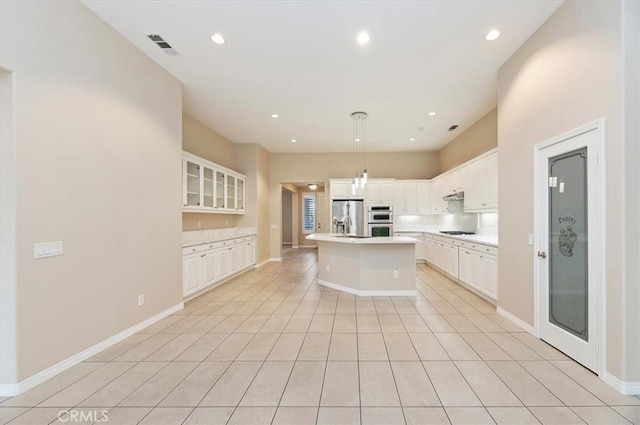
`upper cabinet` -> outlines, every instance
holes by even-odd
[[[366,194],[365,199],[368,205],[392,205],[394,202],[394,180],[386,179],[369,179],[365,187],[365,192]]]
[[[245,214],[245,176],[241,174],[189,153],[183,151],[183,212],[195,212],[241,214]]]
[[[498,207],[498,153],[494,152],[489,155],[485,156],[474,162],[467,167],[467,182],[465,190],[464,210],[468,212],[478,212],[495,211]]]
[[[364,199],[365,189],[361,188],[355,188],[355,190],[352,189],[352,179],[330,179],[330,195],[331,199]]]

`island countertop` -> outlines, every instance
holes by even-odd
[[[346,237],[340,234],[331,233],[315,233],[306,237],[306,239],[324,242],[333,242],[349,244],[366,245],[391,244],[415,244],[420,242],[419,240],[412,237],[404,236],[380,237],[367,237],[363,238],[357,237]]]

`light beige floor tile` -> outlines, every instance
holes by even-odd
[[[212,315],[218,310],[226,303],[222,302],[206,302],[206,305],[200,308],[193,313],[194,314],[208,315]]]
[[[528,333],[524,333],[523,332],[510,334],[515,338],[542,357],[543,359],[550,360],[571,360],[567,356],[552,346]]]
[[[461,336],[483,360],[512,360],[510,356],[506,354],[503,350],[484,334],[480,333],[462,333]]]
[[[355,315],[356,313],[355,301],[338,301],[336,310],[336,314],[339,315]]]
[[[390,360],[396,360],[415,361],[419,360],[417,353],[407,333],[385,333],[383,335]]]
[[[447,301],[445,300],[430,300],[431,304],[437,309],[440,314],[455,314],[460,312],[452,305]]]
[[[434,334],[428,333],[410,333],[409,335],[420,360],[449,360],[450,358],[444,349],[440,344]]]
[[[198,363],[192,362],[174,362],[170,363],[121,402],[119,406],[138,407],[153,407],[159,404],[165,396],[171,392],[179,383],[197,367]]]
[[[317,425],[360,425],[360,408],[346,407],[320,407],[318,413]]]
[[[264,324],[270,317],[270,315],[252,315],[239,326],[235,331],[237,333],[257,333]]]
[[[276,412],[272,425],[315,425],[316,423],[317,413],[318,409],[314,407],[279,407]]]
[[[425,361],[423,364],[430,379],[443,406],[479,406],[482,404],[453,363],[449,361]]]
[[[632,423],[610,407],[607,406],[595,407],[580,406],[582,407],[571,407],[572,410],[584,421],[589,425],[629,425]]]
[[[326,361],[328,357],[328,354],[331,337],[331,333],[315,334],[308,333],[306,336],[298,357],[298,360],[317,360]]]
[[[196,299],[185,303],[183,308],[182,313],[187,314],[191,314],[196,312],[207,305],[208,305],[208,302],[204,301],[200,301]]]
[[[322,388],[325,368],[325,362],[316,362],[309,361],[305,362],[297,362],[294,367],[280,404],[282,406],[319,406],[320,398]]]
[[[192,315],[188,316],[185,316],[181,319],[177,321],[173,324],[165,328],[160,331],[162,333],[179,334],[184,333],[190,328],[195,325],[199,322],[203,320],[207,316],[197,315]]]
[[[206,359],[206,361],[225,361],[234,360],[242,351],[254,336],[254,334],[232,334],[225,339]]]
[[[10,425],[47,425],[57,419],[61,411],[67,410],[68,409],[54,408],[32,408],[9,422]]]
[[[320,301],[315,312],[316,315],[320,314],[321,315],[334,315],[336,311],[337,307],[337,302],[335,301]]]
[[[392,301],[399,315],[413,315],[418,313],[414,306],[410,301],[406,300],[399,300],[395,296]]]
[[[182,319],[185,316],[181,315],[171,315],[157,322],[142,330],[140,333],[147,334],[154,334],[168,327]]]
[[[199,334],[181,334],[165,345],[144,359],[142,361],[171,361],[195,343],[199,339],[204,335]]]
[[[521,361],[520,364],[558,398],[568,406],[596,406],[604,404],[586,390],[564,374],[558,373],[558,370],[549,363],[545,361]]]
[[[484,406],[521,406],[522,404],[506,385],[502,381],[483,361],[456,361],[455,364]]]
[[[300,303],[295,313],[295,314],[304,315],[312,315],[314,314],[317,307],[318,302],[316,301],[308,301],[307,300],[300,302]]]
[[[152,335],[139,333],[140,334],[135,334],[128,337],[122,341],[109,348],[104,350],[88,359],[87,361],[99,361],[97,362],[106,361],[111,361],[148,339]]]
[[[412,315],[399,315],[407,332],[412,333],[417,333],[432,332],[426,324],[421,316],[417,314]]]
[[[415,303],[415,307],[419,314],[424,315],[440,314],[428,301],[424,300],[425,301],[418,301]]]
[[[358,314],[356,318],[357,326],[357,331],[360,335],[360,333],[381,333],[381,329],[379,323],[377,315],[370,315]]]
[[[378,315],[397,315],[398,313],[392,301],[388,300],[374,300],[374,306]]]
[[[224,315],[228,315],[232,314],[246,303],[242,301],[230,301],[226,303],[225,304],[225,305],[216,311],[217,314]],[[218,298],[220,301],[224,301],[228,297],[222,296]]]
[[[467,344],[460,334],[454,333],[437,333],[435,335],[438,340],[452,360],[480,360],[480,358],[468,343]]]
[[[374,305],[373,301],[369,300],[362,300],[360,299],[356,301],[356,314],[359,315],[377,315],[377,312]]]
[[[286,327],[291,317],[290,315],[273,315],[263,326],[258,333],[282,333]]]
[[[314,317],[311,315],[293,315],[282,333],[306,333],[310,325],[311,321]]]
[[[452,425],[494,425],[495,423],[485,408],[475,407],[446,407],[445,409]]]
[[[443,408],[439,407],[405,407],[403,409],[406,422],[407,425],[449,425],[450,422]]]
[[[178,335],[174,334],[169,334],[161,333],[159,334],[155,334],[146,340],[116,358],[115,361],[140,361],[142,360],[160,348],[172,340]]]
[[[399,315],[395,314],[387,314],[383,315],[378,315],[379,322],[382,332],[387,333],[394,333],[399,332],[406,333],[406,330],[401,320]]]
[[[308,329],[308,332],[313,333],[331,333],[333,328],[334,316],[325,314],[315,314]]]
[[[164,398],[160,404],[161,406],[182,407],[196,407],[230,365],[230,362],[202,362],[183,381]]]
[[[497,425],[539,425],[540,423],[532,413],[526,407],[488,407],[487,409]]]
[[[347,407],[360,405],[359,392],[358,362],[327,362],[321,399],[321,406],[338,406]]]
[[[103,387],[79,404],[80,406],[107,407],[112,407],[117,405],[140,386],[165,367],[169,363],[163,362],[140,362],[111,382]]]
[[[464,316],[461,314],[444,314],[443,316],[456,331],[461,333],[468,332],[481,332],[477,327]]]
[[[273,300],[275,301],[267,301],[260,306],[253,314],[262,315],[271,315],[275,313],[275,312],[281,304],[282,302],[278,300],[278,301]]]
[[[258,372],[262,364],[261,362],[233,362],[225,372],[218,380],[201,402],[199,406],[216,406],[220,407],[229,406],[237,406],[249,386]]]
[[[0,404],[0,425],[4,425],[8,423],[8,422],[29,410],[31,408],[25,407],[5,407]]]
[[[234,407],[199,407],[194,409],[190,415],[182,425],[225,425],[233,413],[235,409]]]
[[[301,347],[305,338],[305,334],[282,334],[272,349],[267,359],[269,361],[279,361],[296,360]]]
[[[336,315],[334,322],[333,333],[357,333],[356,320],[356,315],[354,314],[352,315]]]
[[[484,314],[478,313],[465,313],[464,316],[479,329],[483,332],[503,332],[506,331],[493,321],[485,316]]]
[[[537,354],[508,333],[490,333],[485,334],[490,338],[511,357],[515,360],[542,360],[542,358]]]
[[[357,334],[333,334],[331,338],[329,354],[328,360],[332,361],[358,361],[358,353]]]
[[[640,425],[640,406],[636,405],[632,406],[613,406],[611,407],[624,417],[634,425]]]
[[[294,362],[265,362],[248,389],[240,404],[242,406],[277,406],[279,403],[287,383],[293,367]]]
[[[394,425],[405,424],[403,412],[401,408],[397,407],[363,407],[361,412],[362,418],[362,425]]]
[[[227,317],[210,331],[210,333],[230,333],[234,332],[237,328],[247,320],[248,316],[244,315],[232,315]]]
[[[248,315],[255,314],[256,310],[260,307],[263,301],[262,300],[256,301],[251,300],[242,305],[238,309],[233,312],[233,315]]]
[[[267,357],[281,334],[257,334],[247,345],[242,352],[238,355],[236,360],[241,361],[264,361]]]
[[[192,334],[206,334],[212,330],[226,318],[226,316],[216,315],[212,315],[210,316],[204,316],[204,319],[197,323],[193,326],[189,328],[186,332]]]
[[[153,409],[140,423],[140,425],[171,425],[180,424],[187,418],[193,409],[187,408],[168,408],[162,407]]]
[[[446,320],[442,315],[422,315],[423,318],[430,330],[435,333],[440,332],[455,332],[455,330]]]
[[[96,424],[104,423],[108,424],[129,425],[137,425],[151,410],[151,408],[135,407],[115,407],[108,410],[106,413],[108,420],[101,422],[96,422]],[[99,413],[103,413],[101,409]]]
[[[491,313],[489,314],[485,314],[486,317],[493,321],[497,324],[507,332],[526,332],[521,328],[512,322],[504,317],[496,313]]]
[[[623,395],[615,390],[607,384],[602,381],[592,372],[572,360],[564,361],[550,361],[551,364],[563,372],[591,393],[607,404],[612,405],[640,405],[640,399],[632,396]]]
[[[45,382],[17,396],[10,398],[2,403],[2,407],[34,407],[55,394],[93,372],[99,368],[105,365],[105,363],[97,362],[83,362],[65,371]]]
[[[523,368],[516,361],[490,361],[486,363],[500,378],[520,400],[526,406],[562,406],[561,401],[545,388]]]
[[[178,361],[204,361],[206,357],[210,355],[230,334],[205,334],[198,340],[179,355],[175,360]]]
[[[118,377],[126,371],[133,367],[136,363],[126,362],[110,362],[95,371],[42,402],[39,406],[44,407],[73,406],[77,405],[90,395]]]
[[[440,402],[432,385],[421,363],[419,362],[391,362],[393,372],[401,403],[403,407],[412,406],[418,407],[425,406],[440,406]]]
[[[389,362],[360,362],[360,397],[362,406],[400,406],[400,403],[393,375],[390,366]]]
[[[386,348],[382,334],[358,334],[358,355],[360,361],[371,361],[388,360]]]

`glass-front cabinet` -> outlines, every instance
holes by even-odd
[[[245,214],[245,176],[234,171],[189,153],[183,151],[183,212],[205,212],[212,213]]]

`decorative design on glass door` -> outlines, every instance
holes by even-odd
[[[576,219],[569,215],[568,215],[558,217],[558,221],[561,226],[565,224],[565,228],[561,227],[559,236],[558,240],[559,252],[565,257],[572,257],[574,253],[574,247],[579,236],[574,232],[573,227],[576,223]]]

